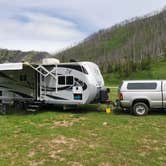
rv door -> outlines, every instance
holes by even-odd
[[[73,96],[74,100],[82,100],[83,98],[83,88],[80,86],[74,86],[73,89]]]

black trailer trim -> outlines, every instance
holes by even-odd
[[[76,70],[85,74],[88,74],[87,70],[82,66],[80,65],[70,65],[66,64],[68,65],[58,65],[58,67],[60,67],[72,69]]]
[[[12,90],[9,90],[9,91],[21,96],[24,98],[33,98],[33,97],[24,93]]]
[[[2,72],[0,72],[0,76],[8,79],[13,81],[17,81],[16,80],[10,77]]]
[[[67,99],[56,96],[48,95],[48,94],[45,96],[58,100],[69,100]]]
[[[42,87],[42,90],[45,90],[45,88],[47,89],[46,90],[46,91],[51,92],[57,91],[56,90],[56,88],[52,87],[48,87]],[[73,89],[71,88],[74,86],[63,86],[65,87],[61,87],[57,88],[58,91],[65,90]]]

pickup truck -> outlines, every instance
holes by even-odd
[[[162,109],[166,108],[166,80],[143,80],[139,81],[123,81],[121,85],[120,84],[118,92],[119,100],[119,104],[122,108],[129,109],[130,109],[132,114],[139,116],[147,115],[148,113],[151,109],[155,109],[162,108]]]

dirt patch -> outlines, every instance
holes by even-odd
[[[68,121],[64,120],[62,121],[58,121],[54,122],[52,126],[49,128],[53,129],[59,127],[69,127],[73,126],[73,122],[72,121]]]
[[[73,155],[73,153],[76,154],[83,148],[88,147],[91,149],[95,149],[97,145],[93,143],[88,139],[80,140],[81,139],[69,138],[62,135],[58,135],[58,136],[52,139],[43,140],[40,144],[36,145],[36,147],[30,150],[29,151],[27,155],[29,158],[29,160],[31,160],[35,158],[37,156],[41,154],[44,154],[45,156],[45,160],[49,159],[62,162],[67,161],[67,156]],[[70,165],[75,166],[81,166],[82,164],[82,163],[74,161],[72,161],[67,163]],[[29,164],[34,166],[38,165],[41,165],[41,162],[33,161]]]
[[[166,162],[166,158],[161,156],[157,158],[159,159],[157,160],[164,162]]]
[[[86,120],[86,118],[82,117],[78,118],[75,118],[61,121],[54,121],[51,127],[50,128],[52,129],[60,127],[70,127],[74,125],[76,123],[78,123],[82,121]]]
[[[45,160],[37,161],[33,160],[29,162],[29,165],[32,166],[40,166],[44,164]]]
[[[103,162],[98,165],[100,166],[112,166],[114,165],[108,162]]]
[[[77,140],[73,138],[67,138],[61,135],[59,136],[55,139],[51,140],[52,141],[48,144],[50,145],[54,144],[53,145],[63,144],[67,144],[72,143],[70,144],[77,142]]]
[[[37,145],[35,149],[31,149],[28,153],[27,156],[30,158],[34,157],[39,153],[47,153],[46,157],[48,158],[48,157],[55,160],[61,161],[65,161],[64,154],[74,153],[72,152],[75,151],[81,146],[79,145],[85,144],[86,146],[86,142],[72,138],[68,138],[62,135],[61,135],[51,140],[45,140],[41,143]],[[29,164],[34,166],[42,164],[39,162],[34,161]]]
[[[141,146],[137,149],[137,153],[138,152],[140,156],[145,156],[149,154],[154,151],[158,151],[160,148],[157,140],[155,140],[149,137],[145,137],[139,142],[143,142]]]
[[[48,125],[48,123],[42,123],[35,126],[38,128],[42,128]]]
[[[38,138],[34,138],[28,142],[31,144],[35,144],[39,141]]]
[[[65,161],[64,154],[68,154],[74,152],[72,151],[76,151],[79,146],[83,143],[83,141],[77,140],[73,138],[69,138],[65,137],[62,135],[61,135],[57,137],[56,138],[51,140],[52,141],[47,142],[48,150],[49,148],[48,156],[53,159],[55,160],[64,161]]]
[[[33,157],[35,155],[35,151],[33,150],[29,151],[29,152],[27,156],[29,157]]]
[[[64,151],[62,150],[55,151],[53,150],[49,152],[48,155],[49,157],[55,160],[61,161],[65,161],[65,158],[61,157],[61,153]]]
[[[56,153],[59,154],[60,154],[60,153],[65,151],[65,149],[68,150],[74,150],[78,147],[81,146],[79,145],[84,143],[84,142],[80,140],[77,140],[73,138],[68,138],[61,135],[59,136],[58,137],[54,139],[49,142],[48,143],[48,147],[49,145],[50,149],[54,151],[55,149],[56,151]]]
[[[67,165],[74,166],[82,166],[84,165],[79,162],[73,161],[71,161],[67,163]]]

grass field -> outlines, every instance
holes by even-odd
[[[148,166],[165,165],[166,161],[166,114],[161,112],[154,112],[145,117],[136,117],[120,111],[111,114],[107,114],[103,111],[99,111],[97,106],[85,106],[87,107],[82,107],[78,110],[63,111],[59,111],[59,109],[53,109],[49,111],[44,110],[36,114],[30,113],[18,112],[4,116],[0,116],[0,166],[13,165],[19,165],[23,166],[30,165],[34,166],[43,165],[49,166],[60,165],[66,165],[77,166],[84,165],[91,166],[95,165],[105,166],[124,165],[139,166],[146,165]],[[116,89],[111,89],[111,95],[112,99],[116,99]]]
[[[73,166],[88,165],[114,166],[118,165],[134,165],[138,166],[147,165],[153,166],[160,165],[165,165],[166,161],[166,125],[165,120],[166,113],[159,111],[155,111],[145,117],[136,117],[131,115],[127,112],[115,111],[111,114],[107,114],[103,111],[105,106],[86,106],[74,110],[63,111],[58,108],[53,108],[50,110],[44,110],[35,114],[22,111],[13,113],[5,116],[0,116],[0,166],[15,165],[27,166],[50,165],[69,165]],[[159,62],[152,64],[150,69],[133,73],[132,73],[126,78],[119,77],[116,73],[105,75],[105,80],[107,85],[116,86],[124,79],[166,79],[166,60],[162,58]],[[111,100],[115,101],[117,97],[117,88],[112,88],[110,95]]]

